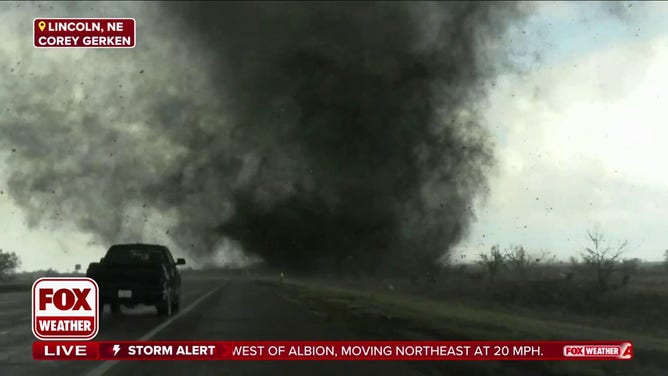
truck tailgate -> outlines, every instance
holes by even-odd
[[[161,287],[164,270],[161,265],[106,265],[97,269],[94,278],[101,288],[106,289],[111,288],[138,289],[159,288]]]

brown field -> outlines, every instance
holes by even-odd
[[[635,357],[631,362],[506,362],[502,365],[464,363],[453,365],[453,369],[468,373],[498,375],[538,374],[543,375],[629,375],[656,376],[668,374],[668,323],[665,313],[668,309],[668,273],[658,265],[645,265],[630,277],[627,285],[622,286],[623,275],[613,275],[609,289],[600,292],[594,276],[579,272],[568,281],[560,276],[566,265],[553,265],[520,278],[507,274],[491,280],[474,267],[448,269],[435,278],[414,281],[409,279],[314,278],[268,278],[270,282],[279,284],[287,298],[308,305],[312,311],[326,319],[346,320],[352,326],[376,336],[381,335],[388,339],[491,340],[628,340],[635,344]]]

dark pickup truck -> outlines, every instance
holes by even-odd
[[[111,246],[104,257],[98,262],[90,263],[86,275],[96,281],[99,287],[100,295],[100,309],[102,310],[105,304],[109,304],[112,314],[119,314],[121,305],[128,307],[133,307],[139,304],[156,306],[159,316],[170,316],[179,310],[181,291],[181,277],[176,265],[185,265],[185,260],[180,258],[175,261],[169,249],[163,245],[143,244],[120,244]]]

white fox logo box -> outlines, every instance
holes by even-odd
[[[33,284],[32,293],[32,327],[33,333],[39,340],[91,340],[97,335],[99,328],[99,291],[97,283],[92,279],[84,277],[64,277],[60,278],[40,278]]]

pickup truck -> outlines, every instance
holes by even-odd
[[[176,265],[185,265],[185,260],[180,258],[175,261],[170,250],[166,246],[150,244],[118,244],[110,247],[104,257],[98,262],[91,263],[88,268],[86,276],[96,281],[99,287],[100,311],[104,309],[104,304],[109,304],[112,314],[116,315],[121,313],[121,305],[128,307],[133,307],[140,304],[147,305],[154,305],[159,316],[170,316],[179,311],[181,292],[181,277]]]

